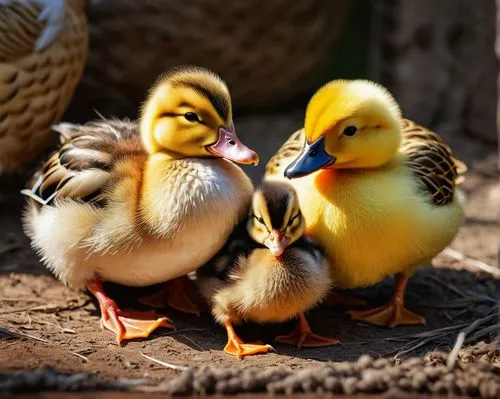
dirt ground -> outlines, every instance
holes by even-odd
[[[401,327],[390,329],[371,326],[349,320],[342,312],[322,308],[313,310],[308,318],[317,333],[338,337],[343,344],[334,347],[300,350],[285,345],[275,344],[275,353],[238,360],[225,354],[222,350],[225,344],[225,331],[213,323],[208,313],[198,317],[165,310],[176,326],[176,330],[160,330],[147,340],[138,340],[117,346],[111,333],[101,330],[95,301],[89,295],[66,288],[46,271],[30,248],[20,226],[20,218],[23,202],[18,193],[26,176],[2,178],[0,196],[0,371],[20,370],[47,365],[64,372],[98,372],[98,379],[141,378],[159,381],[177,375],[178,371],[157,364],[142,355],[173,364],[187,366],[230,366],[243,365],[263,367],[278,366],[301,367],[327,361],[354,361],[365,353],[375,357],[397,357],[421,356],[431,350],[449,351],[453,346],[458,332],[477,320],[482,320],[493,311],[500,296],[500,270],[497,265],[500,231],[500,184],[496,166],[496,148],[465,137],[447,137],[459,157],[467,163],[470,169],[462,188],[467,198],[467,221],[450,248],[433,260],[433,267],[420,270],[410,281],[406,296],[408,307],[426,317],[428,325]],[[249,145],[259,144],[268,131],[279,132],[262,148],[262,162],[259,169],[250,171],[254,180],[262,171],[262,167],[284,137],[300,124],[300,118],[268,115],[257,119],[242,119],[239,126],[240,133]],[[260,326],[249,325],[238,328],[244,338],[251,340],[259,339],[271,343],[274,336],[291,328],[289,323],[284,325]],[[383,303],[390,295],[393,283],[390,279],[378,285],[358,291],[372,305]],[[154,288],[136,289],[112,286],[121,306],[137,306],[134,300],[138,295],[149,292]],[[481,334],[471,334],[467,345],[494,338],[494,328],[485,331]],[[486,324],[499,323],[490,319]]]

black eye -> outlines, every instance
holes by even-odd
[[[344,136],[351,137],[355,136],[357,134],[358,130],[355,126],[349,126],[344,129],[343,134]]]
[[[288,224],[287,222],[287,227],[290,227],[296,219],[300,216],[300,212],[296,214],[296,215],[289,219]]]
[[[254,217],[259,223],[264,224],[264,220],[260,217],[257,217],[255,214]]]
[[[190,122],[200,122],[199,118],[197,114],[192,112],[188,112],[184,114],[185,119]]]

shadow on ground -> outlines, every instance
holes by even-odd
[[[11,179],[1,178],[0,211],[0,370],[18,370],[48,365],[67,372],[99,370],[99,378],[148,378],[160,380],[177,373],[143,358],[141,353],[169,363],[196,366],[206,365],[227,366],[244,365],[262,367],[283,365],[295,368],[320,362],[354,360],[364,353],[376,357],[401,356],[420,356],[431,350],[450,350],[459,331],[474,322],[487,318],[494,305],[492,299],[500,297],[500,282],[490,274],[480,273],[473,263],[440,255],[433,262],[434,268],[420,270],[410,281],[406,298],[408,307],[427,317],[427,326],[409,326],[390,329],[367,325],[349,320],[342,312],[319,308],[310,312],[309,319],[314,330],[320,334],[333,336],[342,340],[342,345],[325,348],[299,350],[285,345],[274,345],[277,352],[240,361],[223,353],[226,337],[223,329],[213,323],[208,313],[198,317],[165,310],[176,326],[176,331],[161,330],[149,339],[130,342],[120,347],[114,341],[112,334],[100,329],[96,304],[90,296],[67,288],[53,278],[40,264],[22,231],[20,222],[23,200],[19,192],[29,174]],[[497,176],[483,166],[473,164],[463,188],[468,196],[467,211],[468,220],[453,245],[454,249],[492,265],[496,255],[500,226],[494,204],[498,204],[499,195]],[[250,134],[268,129],[279,132],[278,136],[270,138],[260,168],[251,175],[256,180],[266,160],[300,121],[297,117],[284,122],[269,117],[258,122],[249,120],[240,124],[242,135],[251,143],[262,141],[262,136]],[[264,326],[246,325],[238,328],[243,338],[250,340],[260,339],[270,343],[276,335],[288,332],[292,323]],[[373,306],[383,303],[390,297],[393,281],[389,279],[380,284],[357,292]],[[124,306],[146,290],[110,286]],[[491,338],[496,331],[490,329],[489,333],[473,337],[475,341]],[[481,159],[472,152],[471,159]]]

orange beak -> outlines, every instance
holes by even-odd
[[[275,256],[281,256],[284,251],[287,247],[290,241],[290,239],[286,237],[283,233],[278,230],[274,229],[269,236],[264,242],[264,243],[269,249],[271,253]]]

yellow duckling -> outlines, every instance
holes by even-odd
[[[81,77],[85,63],[88,45],[87,19],[85,11],[85,0],[0,0],[0,174],[15,171],[30,161],[50,143],[52,137],[51,126],[60,118],[70,101],[74,90]]]
[[[110,281],[130,286],[145,286],[170,280],[195,270],[218,252],[235,226],[245,217],[253,192],[252,184],[243,171],[230,160],[243,164],[258,163],[258,155],[242,144],[234,131],[230,95],[224,82],[210,71],[196,67],[181,67],[164,74],[153,88],[145,104],[138,124],[126,121],[104,120],[81,125],[62,124],[56,129],[62,134],[62,146],[35,175],[30,189],[23,191],[30,199],[25,216],[25,231],[47,266],[64,283],[77,288],[87,287],[100,302],[103,326],[116,333],[118,340],[148,336],[151,331],[160,325],[169,326],[168,320],[151,314],[142,315],[124,312],[106,295],[101,282]]]
[[[350,311],[352,318],[382,325],[414,324],[424,323],[425,319],[405,309],[403,298],[408,278],[418,266],[428,262],[451,242],[464,219],[462,205],[455,191],[459,169],[464,168],[463,164],[453,158],[449,148],[438,135],[402,117],[398,104],[387,90],[378,84],[364,80],[337,80],[326,84],[311,99],[307,108],[304,129],[293,134],[267,165],[266,174],[267,178],[289,179],[297,191],[307,224],[306,232],[316,237],[324,248],[335,267],[332,271],[332,281],[345,289],[373,285],[388,276],[396,275],[396,287],[391,302],[381,307],[365,311]]]
[[[278,341],[304,347],[324,346],[338,344],[338,340],[313,334],[303,313],[322,300],[329,290],[330,284],[327,259],[319,246],[311,239],[303,236],[305,221],[300,210],[297,195],[289,183],[275,182],[265,182],[254,194],[248,222],[239,226],[216,257],[197,271],[198,283],[202,294],[211,305],[212,312],[218,322],[224,325],[227,331],[228,341],[224,352],[241,357],[267,352],[273,348],[269,345],[246,344],[235,333],[233,325],[244,321],[252,321],[260,323],[282,322],[298,317],[298,326],[290,335],[277,337]]]

